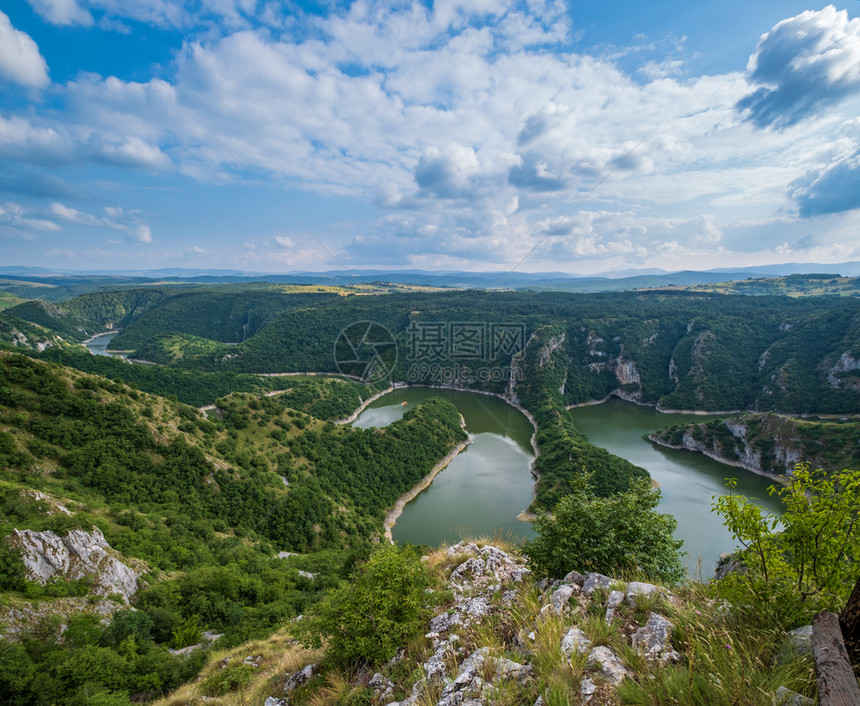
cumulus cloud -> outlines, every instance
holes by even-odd
[[[843,212],[860,208],[860,149],[852,154],[839,157],[823,167],[808,172],[802,177],[791,183],[790,188],[792,197],[798,207],[799,214],[804,217]]]
[[[150,227],[147,225],[139,224],[128,229],[128,233],[131,240],[141,243],[148,244],[153,242],[153,240]]]
[[[760,87],[737,103],[739,108],[757,127],[785,128],[819,113],[828,106],[836,104],[847,96],[860,92],[860,18],[849,19],[847,11],[828,6],[819,11],[807,11],[780,22],[761,38],[755,53],[751,56],[748,66],[751,81]]]
[[[36,107],[21,116],[0,117],[0,159],[50,165],[89,162],[131,169],[171,171],[211,185],[248,179],[237,159],[271,188],[293,188],[376,206],[376,213],[325,239],[349,264],[479,262],[501,267],[526,255],[586,195],[588,213],[553,235],[535,255],[552,265],[614,258],[626,267],[654,257],[689,257],[726,247],[726,226],[734,221],[794,214],[802,198],[821,200],[815,182],[848,153],[822,123],[801,136],[757,127],[784,124],[821,109],[844,86],[851,86],[856,23],[831,8],[785,20],[763,37],[746,73],[688,77],[678,62],[679,49],[641,48],[638,70],[607,56],[577,52],[564,3],[556,0],[448,0],[431,4],[380,0],[352,2],[312,17],[282,12],[279,4],[237,0],[200,0],[201,15],[234,18],[210,31],[191,34],[161,77],[139,82],[84,74],[55,91],[62,121]],[[56,2],[56,7],[81,7],[98,21],[136,19],[160,26],[189,26],[188,3],[163,0],[78,0],[77,4]],[[129,239],[145,242],[153,236],[132,214],[106,211],[91,218],[116,221]],[[259,257],[294,262],[303,243],[269,235]],[[801,91],[815,80],[831,90],[811,99]],[[57,223],[72,225],[72,214],[51,213]],[[740,119],[737,106],[746,100],[747,121]],[[850,124],[841,140],[854,145]],[[636,152],[612,172],[636,144]],[[751,82],[763,92],[750,96]]]
[[[23,86],[41,88],[50,82],[47,70],[47,65],[39,50],[38,46],[29,35],[13,27],[9,17],[0,10],[0,78]]]

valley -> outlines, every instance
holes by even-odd
[[[765,477],[650,443],[689,448],[688,436],[723,460],[745,453],[767,462],[767,438],[776,436],[761,408],[796,413],[844,416],[860,409],[860,305],[849,298],[744,297],[678,292],[579,295],[562,293],[379,290],[367,296],[256,285],[96,292],[54,303],[27,301],[0,313],[0,447],[3,536],[19,537],[3,548],[0,623],[19,644],[7,657],[49,674],[41,683],[21,676],[20,693],[50,700],[60,694],[123,694],[147,701],[171,691],[197,674],[209,654],[204,633],[222,650],[265,639],[320,602],[378,550],[391,508],[446,458],[451,459],[431,485],[406,504],[390,531],[398,546],[432,547],[482,535],[518,548],[524,538],[536,542],[535,528],[519,517],[547,517],[583,481],[597,502],[614,502],[650,481],[662,491],[657,509],[674,517],[686,556],[678,570],[708,580],[719,555],[738,546],[709,505],[727,476],[738,477],[738,490],[766,510],[781,511]],[[855,465],[856,421],[795,422],[796,451],[773,458]],[[69,566],[91,566],[73,548],[92,542],[137,574],[121,595],[92,568],[38,575],[34,567],[47,561],[40,548],[71,538]],[[741,422],[706,416],[662,414],[654,408],[718,412],[745,410],[748,447],[728,445],[725,429]],[[85,658],[115,665],[114,678],[99,670],[95,682],[80,681],[81,671],[46,668],[47,655],[76,664]],[[354,323],[375,322],[374,339],[343,339]],[[120,647],[138,622],[134,652]],[[786,465],[773,469],[785,480]]]

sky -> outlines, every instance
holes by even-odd
[[[705,269],[793,262],[835,263],[860,259],[860,0],[818,5],[790,0],[725,0],[719,3],[611,0],[470,0],[293,2],[282,0],[4,0],[0,5],[0,264],[76,270],[142,270],[171,267],[271,272],[396,269],[601,273],[643,268]]]

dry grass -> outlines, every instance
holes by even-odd
[[[215,706],[262,706],[268,696],[280,693],[285,677],[311,663],[319,661],[322,656],[322,650],[309,650],[295,644],[287,632],[283,630],[264,640],[254,641],[233,649],[213,652],[196,681],[185,684],[173,693],[153,704],[153,706],[188,706],[206,703]],[[213,698],[206,695],[203,686],[206,680],[231,665],[239,665],[248,656],[260,659],[260,665],[255,669],[249,684],[237,691]]]

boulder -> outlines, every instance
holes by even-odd
[[[585,581],[586,576],[577,571],[571,571],[563,577],[562,581],[567,584],[574,585],[581,589]]]
[[[564,613],[569,604],[569,600],[574,593],[574,589],[568,585],[562,585],[551,595],[551,603],[556,613],[560,615]]]
[[[613,579],[607,576],[595,572],[587,574],[582,586],[581,592],[586,595],[590,596],[595,589],[600,588],[608,589],[613,582]]]
[[[632,582],[628,584],[626,597],[629,604],[635,607],[637,606],[637,597],[641,596],[646,598],[658,595],[660,590],[657,586],[648,583]]]
[[[774,706],[815,706],[815,701],[810,698],[793,691],[781,685],[774,694]]]
[[[489,648],[483,647],[473,652],[460,666],[457,677],[445,687],[436,706],[475,706],[493,702],[494,684],[506,679],[514,679],[521,683],[531,678],[533,674],[533,668],[508,659],[491,656]],[[491,677],[487,682],[482,675]]]
[[[287,679],[283,688],[283,693],[288,694],[311,679],[318,671],[317,665],[311,664],[298,671],[291,674]]]
[[[813,650],[812,645],[812,625],[806,625],[789,631],[788,636],[792,651],[798,655],[812,655]]]
[[[583,705],[589,703],[597,689],[596,685],[590,678],[586,677],[582,679],[580,686],[580,700]]]
[[[576,627],[571,627],[562,639],[561,645],[561,649],[564,655],[569,659],[574,652],[582,654],[587,653],[591,646],[591,641],[588,639],[583,631]]]
[[[592,649],[588,654],[587,665],[590,669],[598,671],[600,675],[610,683],[616,685],[626,678],[632,678],[632,674],[624,667],[620,659],[609,647],[604,646],[600,646]]]
[[[394,683],[382,674],[378,672],[371,677],[368,683],[369,687],[374,690],[375,703],[390,703],[393,699]]]
[[[654,661],[663,661],[676,662],[680,660],[680,655],[672,649],[670,641],[673,624],[664,617],[651,611],[646,625],[636,630],[631,639],[633,648],[641,653],[648,659]]]
[[[607,624],[611,623],[616,610],[624,600],[625,596],[625,593],[620,591],[611,591],[607,600],[605,620]]]

